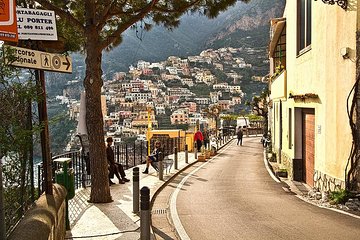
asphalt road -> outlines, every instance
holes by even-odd
[[[244,138],[244,146],[237,146],[235,141],[224,148],[224,152],[219,154],[207,163],[198,163],[189,168],[176,179],[176,187],[170,198],[170,205],[171,215],[177,230],[184,239],[201,240],[210,239],[278,239],[348,239],[360,240],[360,219],[355,218],[307,203],[298,198],[292,193],[283,190],[283,183],[277,183],[270,176],[264,165],[263,156],[263,150],[258,138]]]

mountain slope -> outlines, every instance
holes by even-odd
[[[129,64],[134,64],[140,59],[153,62],[164,60],[170,55],[184,56],[195,55],[207,48],[218,48],[226,46],[239,47],[243,46],[260,47],[266,47],[269,40],[269,19],[281,16],[285,4],[285,0],[253,0],[247,4],[239,2],[234,6],[230,8],[215,19],[209,19],[203,16],[195,15],[187,15],[182,18],[180,26],[172,31],[167,30],[160,26],[156,26],[149,32],[142,31],[141,24],[137,24],[137,33],[134,29],[126,31],[123,36],[123,41],[121,45],[110,52],[105,54],[103,67],[104,73],[111,77],[112,73],[118,71],[127,71]]]

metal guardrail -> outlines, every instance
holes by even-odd
[[[141,164],[145,162],[148,154],[147,141],[139,141],[132,144],[120,144],[114,146],[115,162],[122,164],[125,170]],[[86,164],[86,156],[79,150],[56,155],[52,157],[52,160],[65,157],[72,159],[71,163],[69,167],[73,168],[74,172],[75,190],[82,188],[85,188],[91,185],[90,172]],[[177,147],[180,151],[184,151],[185,147],[185,137],[179,138],[152,138],[150,144],[150,148],[153,149],[155,141],[159,140],[162,146],[164,154],[169,155],[174,153],[174,148]],[[41,195],[44,191],[44,184],[42,164],[38,164],[37,174],[37,178],[38,194]],[[52,169],[53,173],[53,180],[55,183],[55,171],[61,167],[54,162],[53,163]]]

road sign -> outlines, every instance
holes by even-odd
[[[16,0],[0,0],[0,40],[7,41],[18,42],[17,24],[16,17]]]
[[[18,27],[18,31],[19,39],[26,40],[54,40],[54,41],[58,40],[56,26],[55,15],[54,11],[46,10],[35,9],[21,8],[17,7],[16,10]]]
[[[26,68],[39,69],[49,71],[69,73],[72,73],[72,62],[70,57],[58,54],[55,54],[44,52],[23,48],[8,46],[10,49],[14,49],[16,60],[10,65]]]

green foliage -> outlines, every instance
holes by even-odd
[[[34,199],[34,194],[31,182],[31,175],[33,166],[32,161],[32,147],[33,135],[39,131],[40,126],[33,126],[32,121],[32,117],[33,113],[31,107],[33,101],[37,99],[37,89],[32,78],[34,76],[25,71],[21,71],[9,65],[13,59],[13,54],[5,48],[0,48],[0,58],[6,57],[7,61],[0,61],[0,110],[1,114],[0,123],[0,161],[4,161],[4,165],[0,164],[3,175],[3,179],[0,183],[5,185],[3,195],[5,200],[4,202],[5,206],[0,206],[5,209],[5,221],[6,231],[8,232],[24,214]],[[26,73],[30,76],[29,79],[23,80]],[[0,198],[2,194],[0,191]]]
[[[247,117],[248,117],[250,121],[257,121],[265,119],[261,116],[260,116],[253,114],[248,114]]]
[[[211,86],[209,86],[203,83],[198,83],[200,84],[197,84],[189,88],[191,92],[192,92],[196,95],[194,96],[201,97],[209,97],[209,95],[212,89]]]
[[[59,106],[57,107],[51,106],[51,110],[48,112],[51,112],[51,116],[49,113],[49,125],[51,144],[51,150],[54,156],[55,155],[63,153],[67,143],[68,142],[70,141],[70,137],[69,132],[74,129],[76,129],[76,124],[78,123],[74,120],[69,119],[68,115],[66,111],[65,106]],[[56,110],[57,115],[54,115],[54,114]]]
[[[253,96],[252,101],[247,101],[246,104],[247,105],[251,107],[253,112],[255,115],[263,117],[265,119],[267,119],[268,111],[268,105],[267,98],[269,94],[269,90],[267,89],[266,89],[258,96]]]
[[[330,192],[329,199],[330,199],[332,203],[337,204],[343,204],[347,202],[350,196],[350,192],[344,189],[340,189],[340,190]]]
[[[129,137],[122,139],[123,141],[123,143],[128,144],[134,144],[136,139],[138,138],[136,137]]]
[[[166,82],[166,86],[170,88],[179,87],[183,87],[183,86],[180,80],[174,79],[172,80],[170,80]]]

